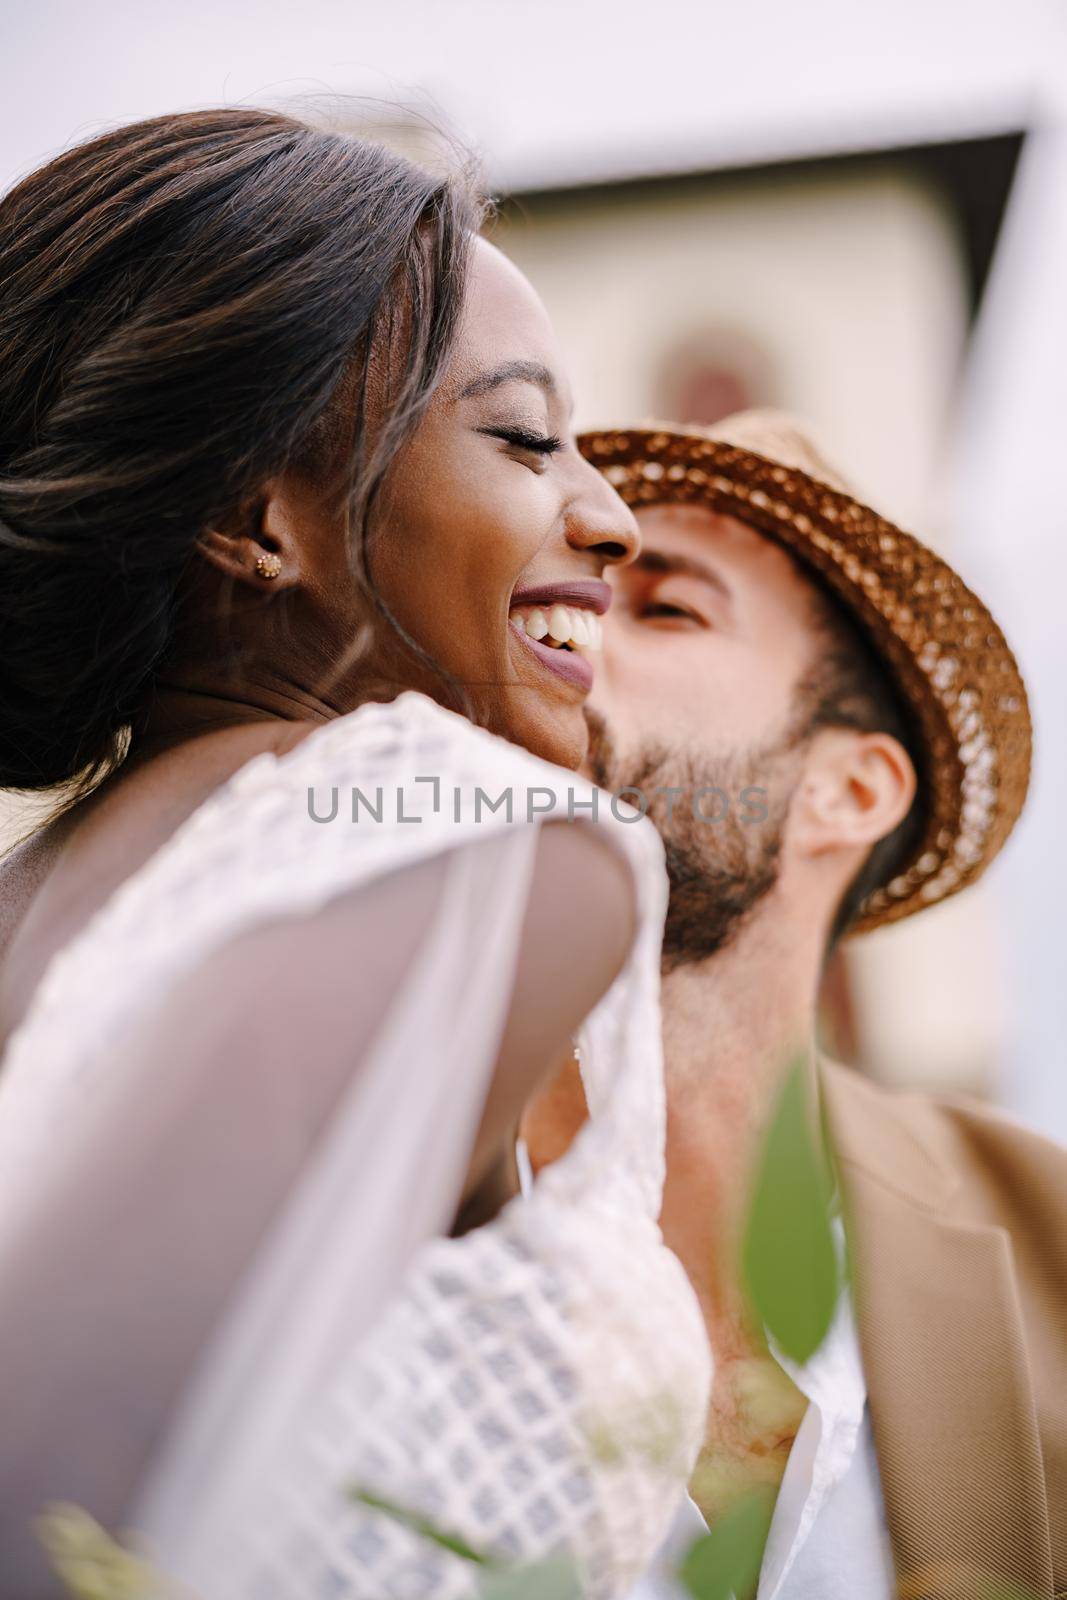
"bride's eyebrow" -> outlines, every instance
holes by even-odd
[[[524,381],[539,387],[555,399],[559,393],[552,372],[542,364],[526,360],[512,360],[478,374],[464,387],[457,398],[462,399],[483,395],[507,382],[516,380]]]

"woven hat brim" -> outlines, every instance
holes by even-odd
[[[1014,656],[990,611],[946,562],[915,538],[856,499],[801,470],[698,432],[652,428],[590,431],[577,439],[583,455],[601,470],[630,506],[698,502],[756,527],[791,551],[841,602],[870,639],[913,716],[923,753],[924,830],[911,859],[891,881],[867,897],[849,935],[872,931],[942,901],[977,880],[1002,847],[1021,812],[1030,780],[1032,729],[1027,693]]]

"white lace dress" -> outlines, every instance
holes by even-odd
[[[160,1566],[204,1600],[419,1600],[475,1595],[482,1574],[473,1563],[350,1493],[357,1488],[417,1515],[501,1564],[533,1562],[561,1550],[575,1561],[592,1600],[624,1594],[667,1533],[703,1434],[711,1366],[698,1302],[656,1225],[663,1179],[664,1109],[658,1001],[658,952],[666,895],[660,840],[645,820],[616,820],[603,793],[593,821],[591,786],[408,692],[388,706],[369,705],[314,732],[286,756],[260,755],[217,791],[51,963],[0,1072],[0,1304],[27,1306],[43,1276],[34,1230],[58,1179],[92,1148],[113,1149],[147,1082],[135,1041],[161,995],[241,933],[273,920],[305,915],[404,866],[442,856],[447,868],[371,1049],[213,1321],[160,1436],[153,1440],[125,1524],[149,1536]],[[568,801],[630,861],[638,892],[639,930],[625,969],[584,1027],[581,1043],[590,1119],[568,1153],[491,1224],[458,1239],[440,1238],[492,1070],[542,820],[568,815]],[[45,1329],[78,1320],[90,1344],[123,1342],[112,1296],[65,1288],[81,1269],[56,1278],[34,1328],[53,1398],[46,1432],[29,1399],[36,1369],[11,1333],[7,1365],[14,1394],[4,1394],[5,1349],[0,1333],[0,1397],[14,1423],[0,1447],[0,1500],[20,1471],[10,1452],[44,1456],[22,1480],[43,1493],[66,1415],[80,1409],[75,1344],[57,1358]],[[80,1381],[101,1386],[99,1361]]]

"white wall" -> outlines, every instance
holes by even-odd
[[[1048,95],[1045,123],[1027,152],[1013,211],[977,338],[960,429],[956,480],[957,504],[979,578],[984,580],[1028,680],[1035,719],[1035,778],[1027,810],[989,882],[1010,985],[1004,1095],[1010,1105],[1036,1125],[1067,1141],[1067,753],[1067,489],[1064,478],[1067,380],[1067,60],[1059,93]]]
[[[537,0],[300,0],[185,0],[174,6],[135,0],[40,0],[34,5],[7,4],[0,16],[0,185],[65,145],[107,124],[185,105],[355,93],[436,103],[489,154],[494,175],[506,185],[559,183],[598,176],[726,165],[792,153],[867,146],[1015,123],[1031,102],[1034,77],[1055,48],[1061,7],[1053,0],[805,0],[660,0],[652,7],[643,0]]]

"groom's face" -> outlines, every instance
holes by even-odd
[[[804,737],[798,723],[797,687],[819,652],[820,635],[810,586],[781,548],[742,522],[698,506],[664,505],[639,511],[643,550],[632,564],[612,574],[614,599],[605,619],[603,659],[587,712],[591,735],[588,769],[598,783],[614,791],[631,784],[642,790],[666,843],[673,890],[664,947],[666,968],[711,955],[731,940],[746,914],[775,887],[782,862],[789,805],[804,759]],[[655,789],[680,791],[673,800]]]
[[[676,752],[725,754],[764,743],[790,719],[796,683],[812,661],[819,637],[808,584],[781,547],[739,520],[695,505],[664,505],[638,510],[643,550],[632,564],[611,574],[614,600],[605,620],[604,656],[589,703],[609,723],[620,758],[625,762],[650,741],[663,742]]]

